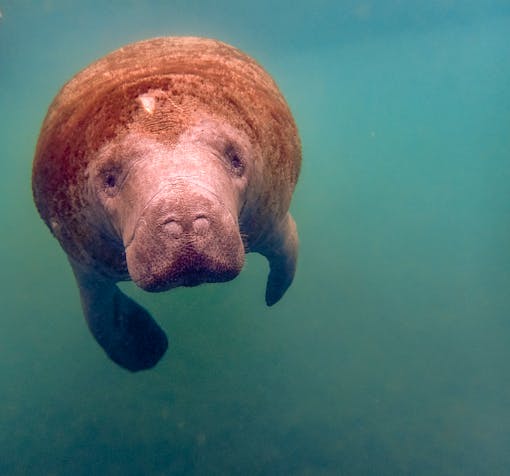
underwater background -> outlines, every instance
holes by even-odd
[[[510,6],[506,1],[370,1],[232,1],[0,1],[0,291],[0,475],[364,475],[504,475],[510,472]],[[275,78],[295,114],[303,142],[303,169],[291,208],[300,232],[300,258],[295,282],[279,304],[267,309],[263,299],[268,267],[263,257],[249,254],[243,273],[232,282],[155,294],[144,293],[129,282],[121,286],[151,312],[169,335],[170,349],[154,370],[131,374],[112,363],[90,335],[82,315],[77,287],[63,251],[38,216],[31,198],[31,164],[38,133],[48,105],[63,83],[92,61],[129,42],[160,35],[194,35],[214,37],[233,44],[257,59]]]

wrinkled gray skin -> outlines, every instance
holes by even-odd
[[[243,267],[245,248],[241,234],[244,218],[249,218],[249,210],[242,210],[248,190],[257,190],[256,155],[244,133],[205,116],[180,138],[174,149],[149,138],[128,134],[119,141],[103,148],[87,170],[90,207],[89,212],[97,226],[113,240],[117,237],[122,237],[130,279],[146,291],[163,291],[179,286],[194,286],[201,283],[227,281],[236,277]],[[167,348],[167,337],[144,309],[122,293],[113,282],[97,272],[70,259],[80,288],[82,303],[90,329],[112,360],[132,371],[148,368],[155,365]],[[266,292],[266,303],[271,305],[278,301],[292,282],[296,265],[298,241],[295,223],[289,213],[282,221],[274,226],[271,234],[249,245],[269,259],[270,269]],[[234,143],[235,149],[224,151]]]

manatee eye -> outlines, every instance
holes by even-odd
[[[243,161],[240,155],[233,145],[229,144],[226,148],[224,153],[229,163],[230,169],[232,173],[238,176],[242,176],[244,172],[245,166]]]
[[[102,191],[108,196],[113,197],[118,191],[121,184],[121,174],[122,170],[118,167],[114,167],[103,170],[100,175],[101,187]]]
[[[108,173],[105,178],[105,181],[104,181],[106,188],[113,188],[116,184],[116,178],[114,174],[110,173]]]

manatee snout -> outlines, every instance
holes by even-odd
[[[126,257],[128,270],[132,280],[142,289],[153,292],[163,291],[180,286],[194,286],[207,282],[224,282],[235,278],[243,268],[245,252],[237,221],[228,208],[215,194],[192,182],[188,182],[177,186],[168,185],[148,203],[136,224],[132,240],[126,247]]]

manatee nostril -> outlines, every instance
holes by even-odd
[[[183,231],[182,227],[177,221],[173,220],[168,220],[165,224],[165,228],[168,233],[174,238],[176,238],[180,237]]]
[[[206,217],[202,216],[197,217],[193,222],[193,228],[194,232],[198,235],[203,235],[207,233],[209,229],[209,221]]]

